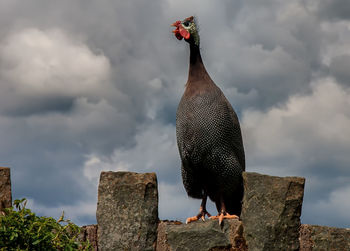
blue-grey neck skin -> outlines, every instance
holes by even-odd
[[[190,43],[190,58],[189,69],[188,80],[187,84],[193,82],[200,80],[207,79],[211,81],[211,79],[209,75],[206,70],[201,57],[200,50],[199,46],[195,45],[194,43]]]
[[[191,44],[190,42],[190,64],[203,63],[200,52],[199,46],[195,44]]]
[[[188,26],[183,26],[189,33],[190,31],[190,37],[188,40],[184,40],[189,43],[190,49],[190,61],[189,68],[188,83],[205,78],[210,79],[210,77],[207,72],[203,63],[202,58],[200,52],[200,39],[196,22],[195,18]]]

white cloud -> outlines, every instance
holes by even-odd
[[[244,112],[242,120],[247,148],[254,163],[258,163],[261,158],[265,159],[274,158],[287,157],[287,159],[305,157],[307,160],[307,155],[319,157],[325,151],[332,152],[339,148],[350,150],[350,137],[343,137],[350,134],[350,112],[348,108],[350,107],[350,90],[342,87],[331,79],[327,78],[319,81],[312,84],[312,94],[304,96],[298,95],[292,97],[282,106],[272,108],[265,113],[257,110],[249,110]]]
[[[27,28],[11,34],[1,41],[0,46],[0,80],[2,85],[1,100],[2,108],[12,109],[8,106],[25,106],[37,101],[49,102],[50,99],[59,98],[94,97],[110,95],[114,90],[110,83],[111,66],[109,60],[102,54],[97,54],[91,51],[83,42],[59,29],[41,30],[34,28]],[[17,98],[17,102],[10,101]]]
[[[272,108],[265,112],[254,110],[244,111],[242,123],[247,159],[247,171],[254,171],[279,176],[301,176],[306,177],[305,196],[303,211],[303,218],[307,223],[331,225],[332,221],[340,226],[344,224],[340,219],[347,219],[342,212],[346,212],[348,204],[343,197],[346,193],[350,176],[349,166],[350,162],[348,155],[350,151],[350,110],[350,89],[337,84],[333,79],[327,78],[312,82],[312,93],[308,95],[294,95],[283,105]],[[335,213],[326,209],[345,207],[344,211],[340,209],[336,217],[324,219],[317,222],[317,217],[325,217],[330,212]],[[314,206],[316,202],[320,207]]]
[[[90,180],[98,178],[101,171],[105,171],[109,170],[114,171],[155,172],[162,177],[167,176],[169,172],[172,173],[174,169],[180,171],[178,152],[175,140],[175,127],[172,125],[165,125],[155,122],[140,127],[134,139],[136,143],[130,148],[120,148],[115,149],[111,156],[98,155],[94,154],[89,155],[84,165],[84,173]]]

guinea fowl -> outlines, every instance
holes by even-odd
[[[245,157],[240,126],[237,116],[232,107],[222,92],[213,81],[205,69],[200,53],[199,44],[200,40],[195,20],[192,16],[181,21],[177,21],[171,25],[177,28],[173,31],[177,39],[183,39],[190,45],[190,56],[188,80],[185,86],[185,91],[179,104],[176,116],[176,128],[177,142],[182,164],[181,171],[184,186],[189,197],[202,199],[199,213],[195,216],[187,219],[186,223],[200,219],[205,220],[206,215],[211,218],[218,219],[220,225],[224,218],[238,218],[241,211],[241,203],[243,195],[243,188],[242,173],[245,169]],[[206,210],[207,196],[216,204],[218,215],[213,217]]]

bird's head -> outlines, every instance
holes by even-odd
[[[199,46],[199,37],[198,30],[195,19],[192,15],[182,21],[176,21],[171,25],[177,28],[173,31],[177,39],[181,40],[184,38],[186,42],[190,43],[194,43],[195,45]]]

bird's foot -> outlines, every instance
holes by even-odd
[[[191,222],[196,221],[200,219],[202,219],[202,221],[205,221],[205,216],[207,215],[209,218],[212,217],[206,210],[207,209],[200,209],[200,211],[196,216],[187,218],[186,220],[186,224],[190,223]]]
[[[225,212],[221,212],[219,215],[215,216],[211,216],[210,219],[218,219],[219,221],[219,225],[221,225],[221,224],[224,218],[225,219],[238,219],[240,218],[236,215],[231,215]]]

